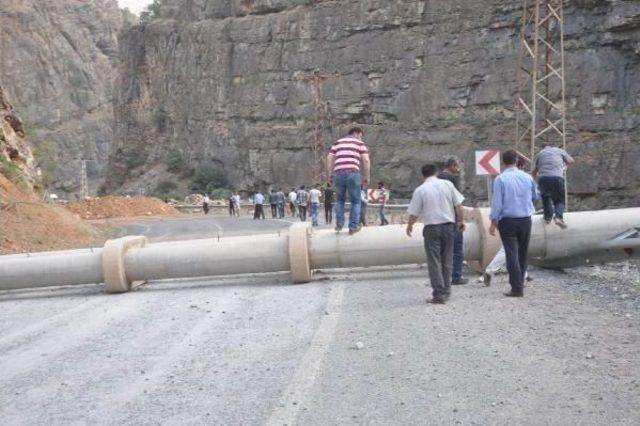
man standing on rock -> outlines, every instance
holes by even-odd
[[[337,199],[336,210],[336,232],[341,231],[345,221],[344,212],[347,193],[351,203],[349,223],[349,234],[353,235],[362,229],[359,225],[360,211],[360,190],[362,185],[366,186],[369,182],[370,172],[370,166],[369,151],[362,139],[363,135],[363,129],[359,127],[354,127],[349,130],[348,136],[336,141],[331,148],[327,160],[327,171],[332,180],[336,190]],[[361,165],[363,174],[361,178],[360,170]]]
[[[494,181],[490,218],[491,219],[490,234],[494,236],[498,228],[505,253],[511,291],[504,294],[509,297],[523,297],[525,274],[527,270],[527,258],[531,229],[531,217],[535,212],[534,203],[538,198],[536,183],[530,175],[520,170],[516,167],[518,155],[514,150],[507,150],[502,155],[503,162],[506,168]]]
[[[452,285],[463,285],[468,283],[468,280],[462,276],[463,260],[463,233],[456,231],[454,237],[453,265],[452,280]],[[461,191],[460,176],[461,169],[458,161],[454,158],[450,158],[446,160],[444,169],[438,174],[438,178],[450,181],[459,192]]]
[[[425,180],[414,192],[408,209],[409,219],[406,230],[407,235],[411,238],[414,225],[420,217],[424,225],[423,232],[429,275],[433,293],[433,298],[428,302],[436,304],[444,304],[450,296],[453,259],[454,235],[456,230],[463,232],[465,228],[462,205],[464,198],[456,189],[450,181],[436,178],[437,168],[435,164],[426,164],[422,169],[422,174]]]
[[[565,196],[565,188],[564,173],[568,165],[574,163],[574,159],[563,149],[552,146],[543,146],[543,148],[538,154],[535,159],[532,175],[538,178],[538,183],[543,203],[544,215],[545,222],[548,224],[555,218],[555,223],[563,229],[567,227],[563,218],[566,203]]]

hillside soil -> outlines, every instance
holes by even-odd
[[[107,196],[80,202],[74,202],[67,205],[67,209],[85,219],[101,219],[121,217],[151,216],[154,215],[171,215],[178,214],[178,211],[173,207],[156,198],[142,197],[129,197]]]
[[[61,207],[55,206],[41,202],[34,194],[21,190],[4,176],[0,174],[0,254],[43,251],[83,247],[89,246],[95,239],[99,238],[99,232],[95,231],[85,222],[76,215]]]

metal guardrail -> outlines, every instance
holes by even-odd
[[[193,211],[201,211],[203,208],[202,204],[186,204],[182,203],[174,205],[174,209],[175,208],[180,211],[184,211],[188,212]],[[384,208],[393,211],[406,210],[409,205],[407,204],[386,204]],[[227,205],[210,204],[208,209],[221,209],[228,210],[229,206]],[[253,209],[254,205],[249,203],[244,203],[246,204],[241,204],[241,208],[249,209]],[[366,206],[369,208],[378,208],[380,204],[374,204],[370,203]],[[263,208],[270,208],[270,204],[263,204]],[[350,203],[345,203],[345,208],[350,208]]]

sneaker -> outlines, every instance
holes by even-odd
[[[523,292],[514,292],[512,289],[512,291],[505,293],[504,292],[504,296],[511,297],[524,297],[524,296]]]
[[[341,232],[343,228],[344,227],[336,225],[334,229],[335,229],[336,232]]]
[[[433,304],[444,304],[446,303],[444,299],[440,298],[435,298],[434,296],[434,298],[426,300],[426,303]]]
[[[562,229],[567,229],[568,226],[567,225],[562,218],[555,218],[555,224],[559,226]]]
[[[360,226],[354,229],[349,229],[349,235],[353,235],[361,231],[362,227]]]
[[[454,285],[464,285],[468,283],[470,281],[466,278],[461,278],[463,277],[456,279],[452,280],[451,284]]]
[[[551,218],[547,219],[546,217],[544,220],[546,224],[550,224],[552,220]]]
[[[488,287],[489,286],[491,285],[492,275],[488,273],[484,272],[482,278],[483,276],[483,281],[484,285]]]

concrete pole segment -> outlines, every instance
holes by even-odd
[[[66,285],[100,283],[104,282],[102,270],[102,248],[21,254],[0,256],[0,286],[2,290]]]
[[[411,239],[405,233],[405,225],[394,225],[365,228],[353,237],[344,232],[337,234],[333,231],[322,231],[314,232],[309,241],[311,264],[312,269],[359,267],[387,265],[418,264],[426,262],[422,227],[419,223],[415,228]],[[479,231],[476,223],[468,223],[465,233],[465,259],[470,260],[480,260],[482,255],[479,240]]]
[[[286,271],[290,269],[288,251],[289,236],[263,235],[182,241],[178,242],[150,244],[143,248],[131,248],[125,255],[124,263],[127,277],[133,281],[139,281],[253,273]]]
[[[404,225],[366,228],[352,237],[345,232],[338,234],[331,230],[312,231],[309,223],[295,223],[286,235],[263,235],[149,244],[144,237],[128,237],[107,242],[104,249],[0,256],[0,289],[7,289],[106,282],[106,289],[110,292],[129,291],[132,282],[140,281],[251,273],[289,271],[293,282],[308,282],[313,269],[327,268],[376,266],[425,263],[421,225],[417,226],[411,239],[406,236]],[[583,212],[567,214],[568,229],[563,230],[555,225],[545,225],[540,217],[534,217],[530,253],[534,262],[547,266],[560,265],[571,257],[613,260],[623,259],[638,255],[638,237],[640,225],[640,209],[622,209],[603,212]],[[464,255],[466,260],[477,262],[483,267],[489,262],[500,248],[499,238],[488,235],[488,209],[476,209],[470,215],[465,234]]]

